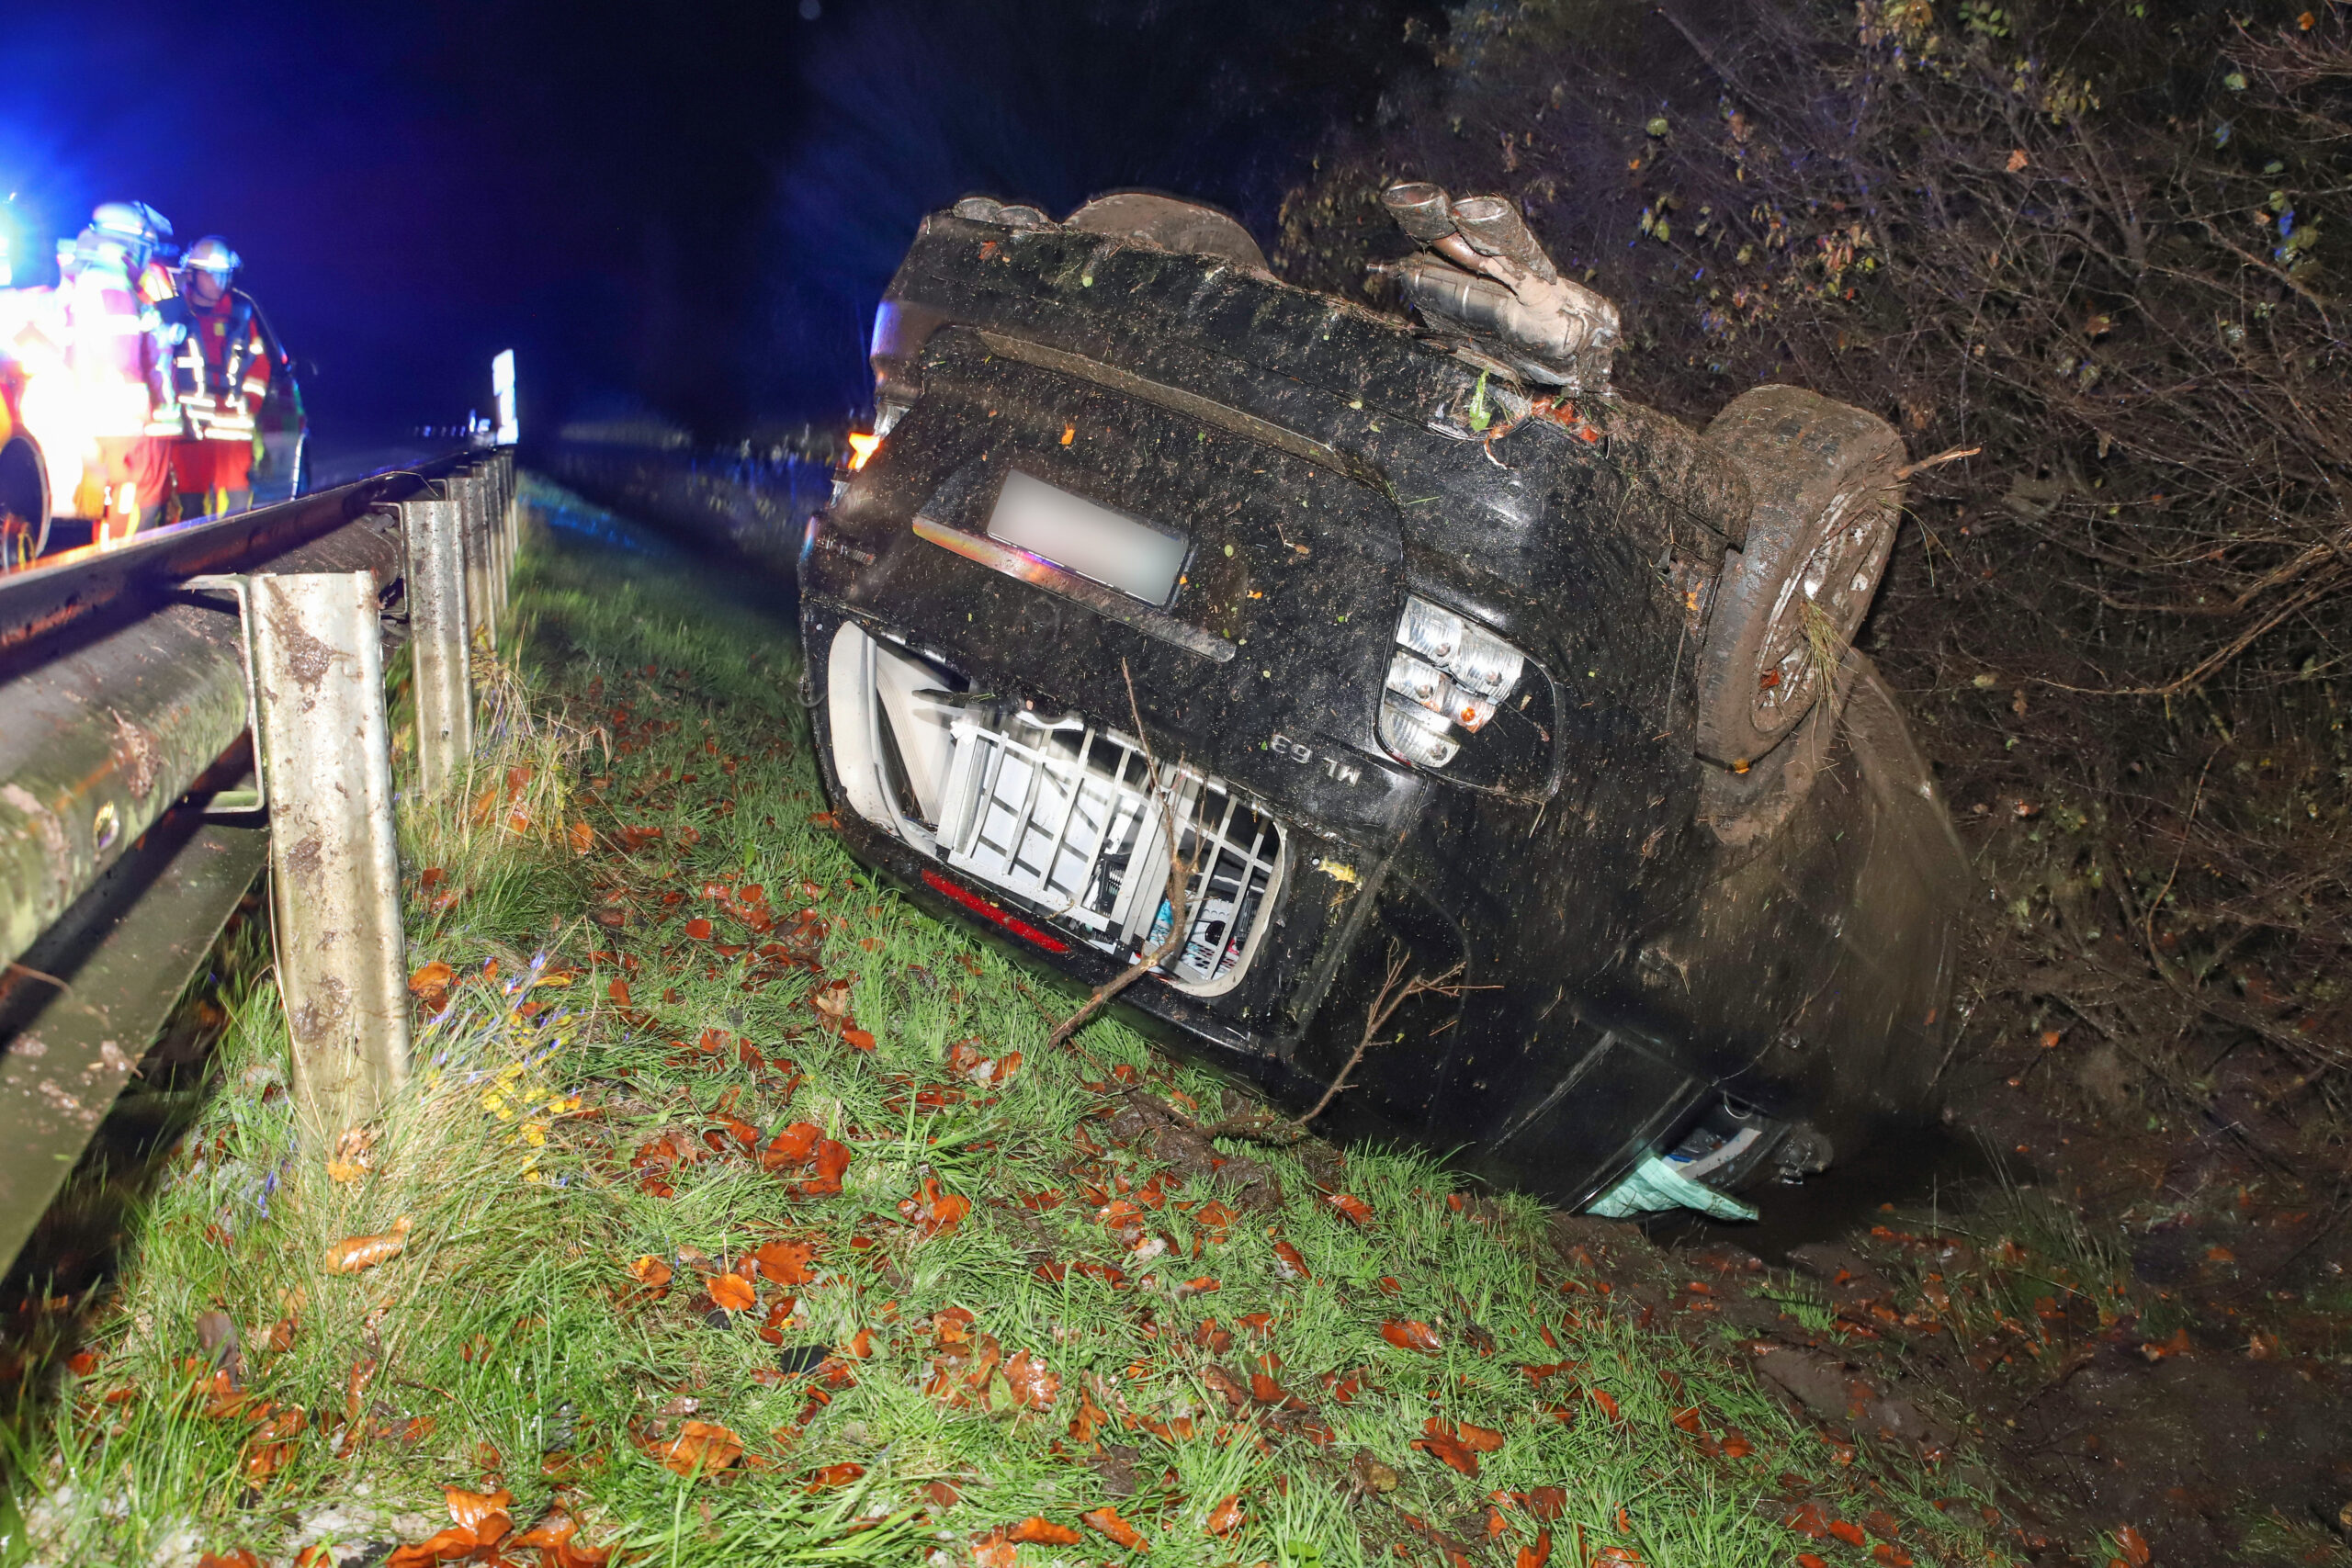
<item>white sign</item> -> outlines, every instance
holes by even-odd
[[[513,349],[500,352],[494,358],[492,367],[496,415],[495,443],[500,446],[515,446],[519,439],[519,424],[515,391],[515,357]]]

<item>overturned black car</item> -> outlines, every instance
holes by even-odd
[[[1240,226],[1211,209],[1139,193],[1099,198],[1065,220],[975,197],[927,220],[882,303],[873,338],[881,443],[809,525],[802,563],[804,644],[825,780],[849,847],[932,910],[971,922],[1083,986],[1155,963],[1119,999],[1156,1036],[1304,1110],[1360,1055],[1318,1131],[1417,1141],[1554,1202],[1620,1213],[1679,1202],[1732,1212],[1724,1192],[1813,1170],[1921,1100],[1941,1053],[1965,864],[1900,713],[1851,638],[1891,551],[1905,454],[1885,423],[1792,387],[1756,388],[1697,434],[1610,390],[1614,308],[1557,272],[1507,202],[1400,185],[1383,197],[1419,249],[1387,273],[1410,319],[1283,285]]]

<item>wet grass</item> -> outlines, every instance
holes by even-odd
[[[1842,1450],[1758,1387],[1736,1335],[1675,1332],[1609,1287],[1531,1202],[1476,1196],[1419,1155],[1218,1144],[1223,1171],[1159,1157],[1151,1132],[1216,1110],[1224,1086],[1107,1019],[1048,1053],[1056,1003],[996,953],[877,889],[825,833],[787,626],[707,596],[683,567],[537,535],[526,556],[473,776],[443,801],[405,803],[401,832],[420,1021],[417,1078],[370,1128],[306,1126],[284,1092],[285,1035],[270,987],[235,998],[214,1094],[130,1230],[126,1267],[83,1348],[18,1413],[17,1562],[175,1563],[248,1549],[267,1562],[360,1563],[452,1528],[465,1493],[495,1495],[517,1531],[554,1516],[579,1530],[548,1562],[1037,1562],[1126,1559],[1128,1530],[1162,1563],[1351,1565],[1390,1561],[1736,1567],[1870,1556],[1781,1525],[1792,1494],[1888,1524],[1882,1561],[1997,1562],[1950,1482],[1894,1449]],[[396,1235],[358,1272],[325,1266],[338,1243]]]

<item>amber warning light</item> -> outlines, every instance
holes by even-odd
[[[852,450],[848,467],[854,472],[861,470],[882,442],[882,436],[876,433],[851,431],[847,438]]]

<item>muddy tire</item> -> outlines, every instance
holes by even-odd
[[[1875,416],[1798,388],[1769,385],[1740,395],[1709,425],[1704,440],[1740,464],[1749,478],[1755,502],[1744,547],[1726,557],[1698,668],[1697,750],[1706,760],[1736,769],[1762,759],[1787,739],[1832,683],[1829,678],[1868,609],[1893,547],[1900,509],[1905,446],[1895,429]]]
[[[0,446],[0,572],[39,557],[46,549],[51,512],[46,468],[40,453],[28,438],[19,436]]]

